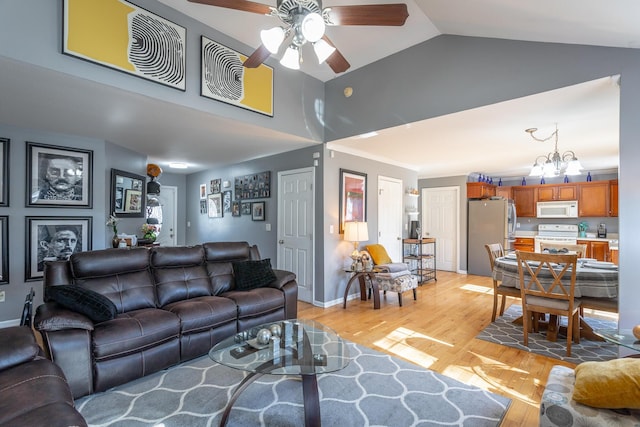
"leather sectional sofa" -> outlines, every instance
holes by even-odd
[[[17,326],[0,329],[0,426],[48,426],[53,427],[88,426],[82,416],[76,411],[70,389],[60,368],[43,356],[31,329],[25,326]]]
[[[214,344],[231,335],[266,322],[295,318],[297,313],[297,284],[294,273],[270,269],[256,278],[264,283],[253,283],[252,289],[240,289],[239,277],[244,268],[256,264],[264,266],[269,260],[261,260],[257,247],[244,242],[215,242],[189,247],[164,247],[98,250],[73,254],[68,261],[47,262],[44,275],[45,303],[37,308],[33,325],[42,335],[45,349],[52,360],[61,367],[70,385],[74,398],[105,390],[207,353]],[[113,305],[113,316],[92,320],[92,313],[81,313],[86,306],[94,305],[95,298],[75,308],[65,300],[56,298],[53,291],[65,289],[81,289]]]

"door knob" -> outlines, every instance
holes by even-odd
[[[278,243],[280,244],[284,244],[284,240],[279,240]]]

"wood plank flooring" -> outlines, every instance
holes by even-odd
[[[374,349],[402,358],[461,381],[510,398],[513,402],[501,426],[537,426],[539,419],[539,403],[549,371],[553,365],[576,366],[569,363],[476,339],[476,335],[491,321],[492,299],[492,283],[491,278],[437,271],[438,281],[419,286],[417,301],[413,300],[411,291],[403,295],[403,307],[399,306],[396,293],[381,294],[381,310],[373,310],[373,300],[365,302],[357,298],[348,301],[346,310],[340,304],[324,309],[300,302],[298,306],[298,317],[318,321],[334,329],[344,338]],[[507,304],[520,303],[519,299],[508,299]]]

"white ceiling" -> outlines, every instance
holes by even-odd
[[[548,136],[559,123],[559,151],[573,150],[588,170],[614,169],[618,163],[618,79],[603,79],[578,86],[380,131],[379,136],[365,140],[350,138],[329,143],[332,149],[350,152],[415,169],[421,177],[449,176],[480,172],[491,175],[516,176],[526,174],[536,156],[553,150],[552,143],[536,143],[524,132],[524,128],[539,127],[542,138]],[[0,102],[0,123],[23,127],[104,139],[150,155],[150,160],[166,167],[169,161],[186,161],[191,167],[181,172],[187,173],[312,145],[310,140],[235,122],[230,126],[228,120],[180,106],[164,104],[148,98],[0,57],[0,97],[11,102]],[[329,27],[327,34],[352,65],[350,71],[441,34],[451,34],[525,40],[639,48],[640,44],[640,3],[635,0],[617,0],[614,4],[597,0],[540,0],[536,2],[516,2],[512,0],[407,0],[410,17],[404,27]],[[258,30],[275,26],[274,18],[243,12],[190,3],[186,0],[158,0],[254,48],[259,45]],[[301,70],[325,82],[335,77],[327,65],[316,65],[308,59]],[[387,3],[396,0],[326,0],[323,5]],[[220,142],[210,141],[213,128]],[[405,141],[401,151],[396,148],[399,140]],[[263,0],[273,6],[276,0]],[[175,144],[177,134],[182,144]]]

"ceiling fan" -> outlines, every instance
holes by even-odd
[[[285,40],[289,40],[287,48],[280,63],[288,68],[299,69],[301,60],[300,48],[308,42],[312,44],[319,63],[326,62],[335,73],[342,73],[350,67],[349,63],[325,34],[325,26],[350,25],[403,26],[408,16],[407,6],[403,3],[335,6],[322,8],[322,0],[278,0],[275,8],[265,4],[244,0],[187,0],[192,2],[277,17],[284,25],[261,31],[261,44],[242,64],[248,68],[258,67],[271,55],[279,51]]]

